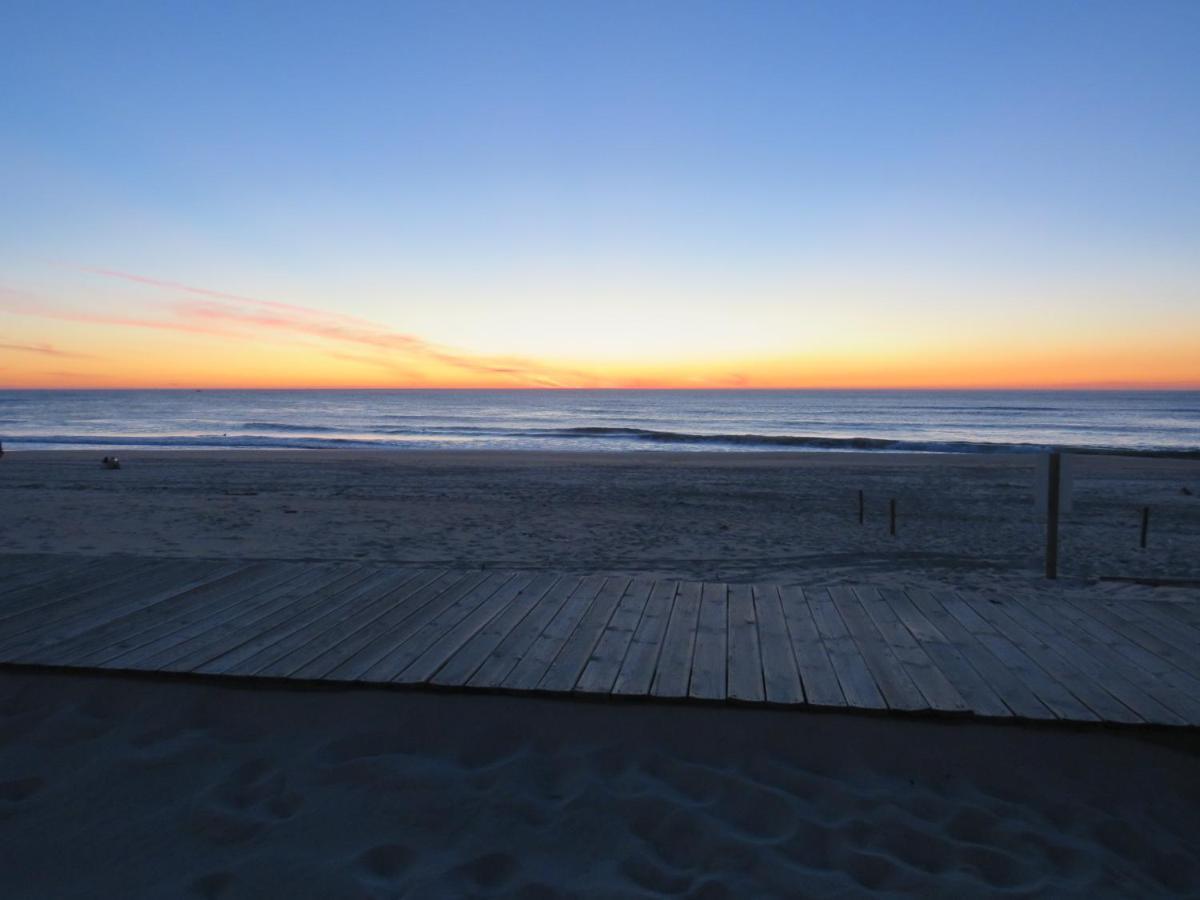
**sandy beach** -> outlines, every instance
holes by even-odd
[[[0,551],[285,559],[335,559],[659,575],[710,580],[827,583],[886,581],[956,585],[964,588],[1043,590],[1044,523],[1035,507],[1036,459],[1029,455],[788,453],[629,453],[233,451],[129,451],[119,472],[102,470],[97,452],[10,452],[0,465],[0,501],[5,509]],[[1061,520],[1061,588],[1097,589],[1098,576],[1200,578],[1200,461],[1075,456],[1073,510]],[[1152,507],[1147,550],[1138,547],[1141,509]],[[889,535],[889,502],[897,503],[897,534]],[[865,523],[858,522],[858,490],[865,494]]]
[[[0,681],[0,816],[4,839],[0,876],[8,897],[543,897],[972,896],[1193,896],[1200,885],[1200,785],[1194,736],[1163,737],[817,714],[375,691],[287,691],[186,682],[8,673]]]
[[[1196,742],[1194,734],[1016,726],[856,715],[355,689],[303,690],[221,681],[0,671],[0,883],[12,897],[504,897],[995,896],[1187,896],[1200,889]],[[1064,578],[1052,585],[1040,577],[1042,528],[1034,507],[1034,463],[1027,457],[815,454],[626,454],[231,452],[129,452],[118,472],[101,469],[93,452],[8,453],[0,464],[1,552],[424,563],[814,584],[882,582],[995,591],[1194,598],[1197,590],[1096,580],[1102,575],[1194,577],[1200,521],[1200,464],[1182,461],[1086,458],[1075,467],[1073,511],[1064,518]],[[1137,549],[1140,506],[1155,509],[1149,549]],[[895,497],[900,511],[896,536],[887,533],[887,500]],[[857,523],[859,489],[867,494],[866,523]]]

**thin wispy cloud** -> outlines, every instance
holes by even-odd
[[[401,374],[405,362],[434,362],[469,373],[509,379],[517,383],[545,387],[595,385],[599,380],[586,372],[559,369],[524,358],[475,354],[455,350],[376,322],[296,304],[258,298],[100,267],[74,266],[78,270],[92,275],[134,283],[165,292],[189,295],[189,299],[173,299],[156,305],[165,315],[129,316],[79,310],[52,304],[16,291],[0,291],[0,307],[23,314],[86,323],[168,330],[225,337],[261,339],[264,333],[285,337],[313,338],[347,348],[356,347],[373,351],[377,358],[356,357],[360,363],[365,359]]]
[[[13,352],[33,354],[52,357],[81,359],[94,358],[90,355],[62,350],[49,344],[29,344],[0,341],[0,352]]]
[[[222,300],[247,302],[258,306],[300,312],[313,312],[312,308],[271,300],[265,300],[228,292],[199,287],[169,280],[160,279],[108,268],[88,266],[70,266],[78,271],[115,279],[123,280],[143,285]],[[327,316],[348,321],[366,322],[346,314],[322,312]]]
[[[104,268],[86,267],[84,271],[107,277],[133,281],[155,287],[183,292],[208,298],[202,302],[188,301],[174,304],[172,308],[181,321],[194,325],[199,323],[219,329],[233,325],[312,337],[435,361],[457,369],[485,375],[498,375],[541,386],[561,386],[565,381],[595,380],[582,372],[555,370],[532,361],[516,358],[473,355],[449,349],[414,335],[400,332],[367,320],[305,306],[209,289]]]
[[[47,297],[0,286],[0,310],[10,313],[60,321],[179,331],[225,337],[238,337],[234,333],[214,327],[180,321],[115,315],[104,313],[94,313],[66,307]]]

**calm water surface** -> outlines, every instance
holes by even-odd
[[[464,448],[622,450],[634,449],[813,450],[902,450],[983,452],[1056,446],[1200,455],[1200,391],[1111,392],[789,391],[445,391],[403,390],[391,391],[0,391],[0,440],[11,449],[100,447],[219,448]]]

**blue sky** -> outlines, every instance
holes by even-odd
[[[74,3],[9,4],[0,15],[0,198],[0,288],[73,309],[93,303],[140,311],[170,300],[77,269],[97,267],[356,316],[466,352],[627,367],[654,356],[696,368],[690,354],[784,359],[835,335],[864,328],[873,347],[891,337],[916,351],[962,336],[996,352],[997,334],[1024,348],[1047,314],[1062,319],[1078,343],[1126,334],[1151,342],[1200,324],[1200,3]],[[15,312],[0,320],[0,335],[48,346],[80,339],[61,323]]]

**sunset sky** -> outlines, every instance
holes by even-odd
[[[1200,386],[1200,3],[638,2],[478,3],[7,3],[0,17],[0,387],[301,387],[510,386],[663,387]]]

